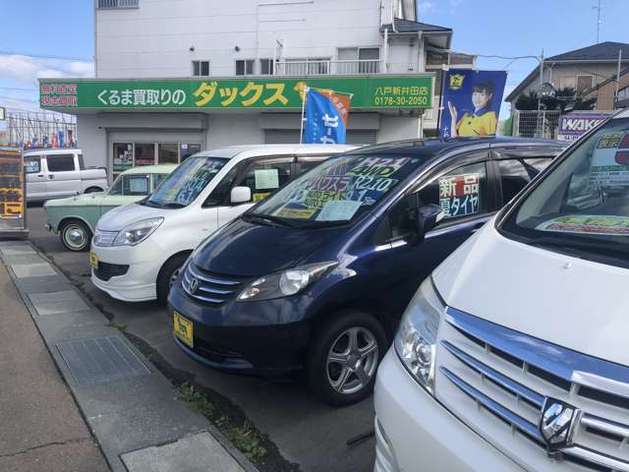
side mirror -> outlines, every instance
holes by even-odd
[[[232,188],[230,196],[230,203],[235,204],[247,203],[251,201],[252,197],[251,189],[246,186],[237,186]]]
[[[422,206],[417,209],[417,231],[418,241],[422,241],[426,233],[433,229],[445,216],[445,214],[439,205],[433,204],[428,204]]]

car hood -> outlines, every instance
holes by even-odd
[[[627,288],[629,270],[564,255],[508,239],[498,233],[492,221],[451,255],[433,274],[435,286],[448,305],[481,318],[526,334],[576,351],[629,366],[629,352],[626,348],[627,338],[629,295]]]
[[[167,210],[140,205],[135,203],[131,203],[120,207],[115,208],[108,212],[100,218],[97,225],[97,229],[107,231],[119,231],[126,226],[148,218],[163,217],[166,212],[171,210]]]
[[[95,192],[91,193],[83,194],[65,198],[47,200],[44,205],[47,208],[51,207],[74,206],[85,206],[100,205],[109,198],[106,192]]]
[[[239,218],[218,231],[202,244],[194,258],[195,265],[207,271],[219,274],[251,277],[260,276],[293,267],[305,259],[317,250],[336,238],[341,233],[339,228],[302,229],[271,225],[252,223]]]

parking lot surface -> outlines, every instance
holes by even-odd
[[[45,231],[45,213],[42,207],[30,207],[28,213],[29,239],[54,262],[59,269],[103,312],[110,322],[125,328],[125,332],[138,342],[149,357],[168,376],[193,382],[226,398],[278,447],[280,454],[300,471],[367,471],[372,469],[374,458],[374,440],[369,434],[373,429],[373,407],[371,398],[352,406],[336,409],[320,403],[308,390],[300,379],[270,380],[232,375],[213,370],[190,359],[175,344],[171,336],[168,310],[155,303],[124,303],[113,299],[92,285],[87,253],[72,253],[64,249],[57,236]],[[356,441],[364,436],[368,438]]]

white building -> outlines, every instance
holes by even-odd
[[[132,156],[135,165],[157,162],[178,162],[192,151],[229,144],[298,142],[301,117],[297,94],[303,84],[354,94],[347,138],[348,143],[369,143],[436,134],[437,84],[430,84],[445,63],[472,68],[474,58],[450,53],[452,29],[418,22],[416,0],[236,0],[229,2],[210,0],[95,0],[95,79],[75,80],[41,80],[41,107],[77,114],[78,138],[89,165],[106,165],[115,172],[121,170],[120,155]],[[270,98],[269,81],[283,90],[284,96],[274,103]],[[429,89],[429,101],[416,97]],[[147,103],[147,93],[162,99]],[[238,100],[230,102],[230,94],[238,93]],[[255,97],[259,86],[266,94]]]

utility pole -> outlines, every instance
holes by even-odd
[[[615,94],[615,98],[613,108],[615,110],[617,106],[618,102],[618,97],[620,85],[621,70],[622,56],[622,49],[619,49],[618,61],[617,68],[616,87]]]
[[[601,0],[598,0],[597,6],[593,6],[592,8],[596,10],[597,10],[597,26],[596,41],[597,45],[600,41],[600,35],[601,15]]]

